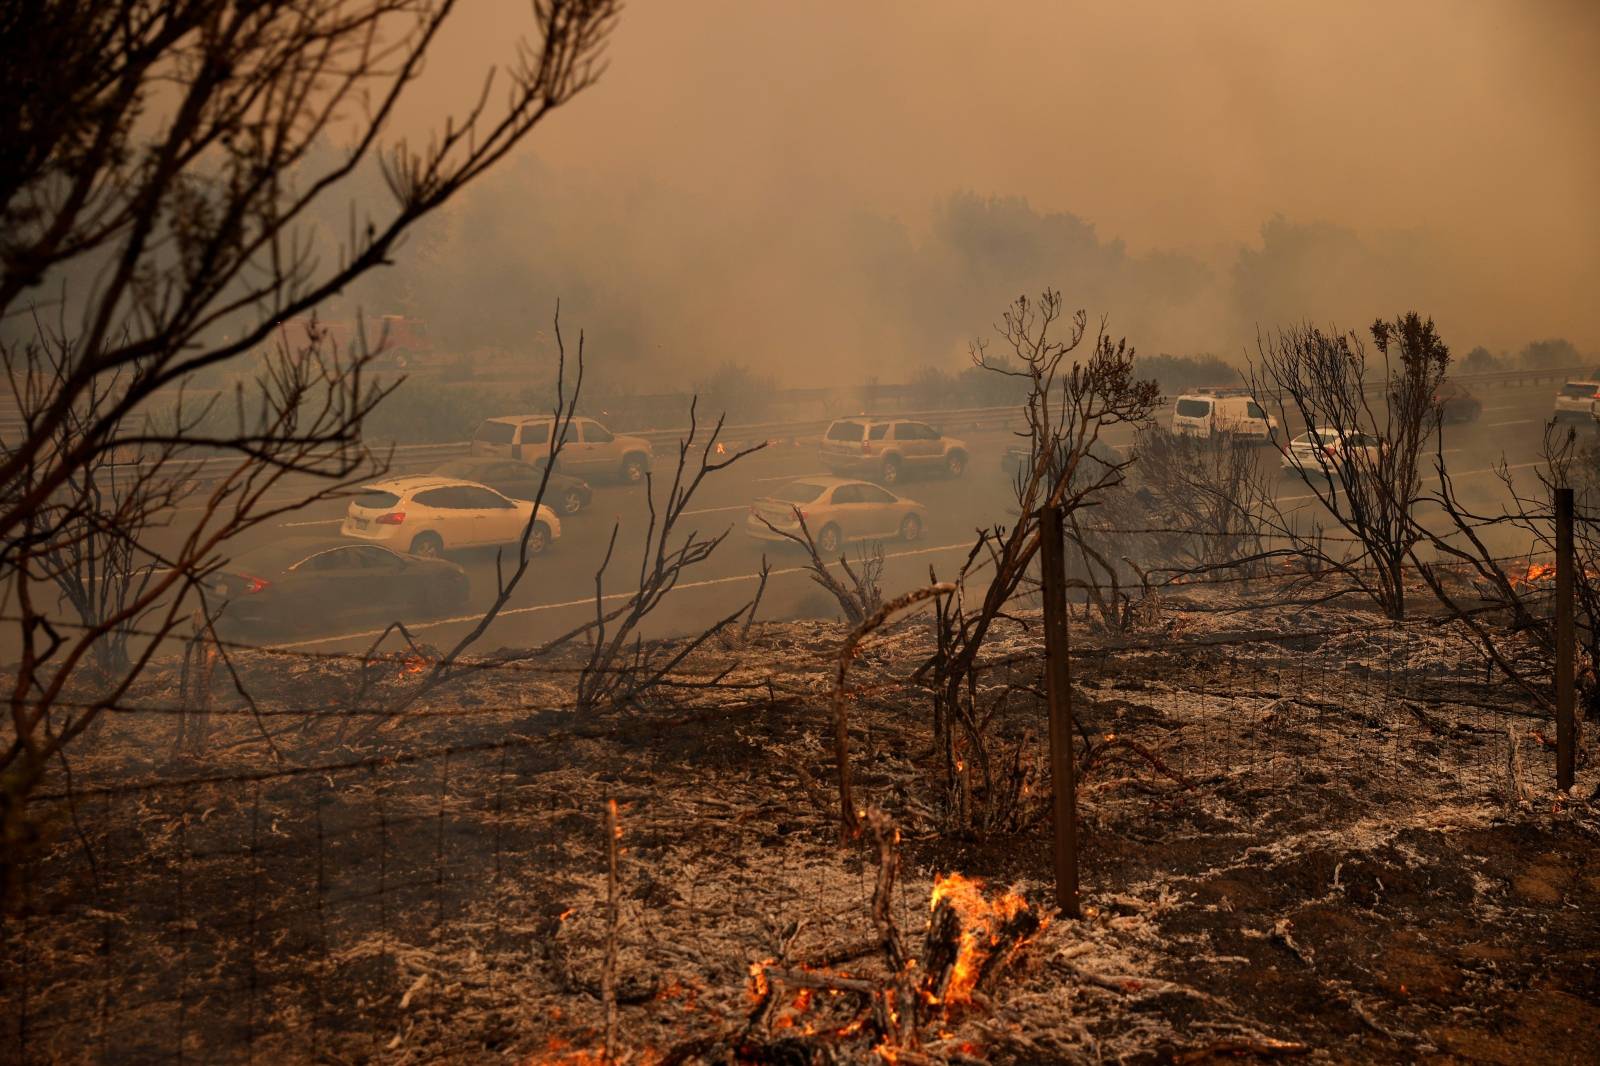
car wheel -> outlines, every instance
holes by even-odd
[[[884,484],[893,485],[899,481],[901,469],[901,464],[899,459],[891,457],[884,462],[881,474],[881,479]]]
[[[831,555],[839,550],[842,540],[841,532],[838,526],[830,524],[822,529],[816,537],[815,545],[820,555]]]
[[[920,537],[922,530],[922,521],[916,514],[908,514],[902,521],[899,532],[902,541],[911,542],[916,540]]]
[[[547,526],[541,522],[536,522],[527,536],[527,552],[529,556],[536,556],[546,551],[550,543],[550,532]]]
[[[625,457],[622,464],[620,474],[623,481],[630,484],[641,482],[644,478],[646,471],[645,461],[641,456],[634,455]]]
[[[562,514],[573,515],[581,511],[584,503],[582,493],[575,489],[570,489],[562,497],[561,504]]]
[[[423,533],[416,536],[410,544],[410,553],[417,556],[427,558],[440,558],[443,553],[443,544],[441,538],[433,533]]]
[[[964,472],[967,461],[965,454],[958,452],[951,452],[946,460],[946,470],[949,477],[954,478],[960,477]]]

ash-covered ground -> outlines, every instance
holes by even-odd
[[[695,655],[692,676],[731,671],[716,688],[663,690],[646,706],[590,715],[568,710],[581,653],[482,673],[433,695],[360,746],[348,739],[363,722],[341,709],[358,672],[349,659],[252,654],[238,661],[254,710],[217,675],[207,739],[177,754],[176,668],[152,675],[72,765],[73,798],[54,801],[53,840],[28,878],[25,914],[8,922],[3,997],[5,1041],[17,1061],[600,1062],[609,1029],[617,1062],[1211,1061],[1300,1056],[1324,1061],[1593,1062],[1600,1015],[1600,808],[1591,799],[1600,775],[1584,762],[1572,798],[1555,794],[1551,725],[1524,695],[1492,675],[1464,630],[1423,620],[1395,626],[1360,608],[1267,605],[1265,588],[1193,591],[1144,605],[1131,632],[1110,633],[1079,613],[1073,635],[1084,919],[1053,915],[1040,625],[1027,609],[1002,622],[985,652],[974,704],[987,719],[989,780],[973,747],[935,743],[929,691],[916,677],[934,647],[928,619],[912,616],[872,636],[850,670],[849,731],[858,803],[894,827],[897,876],[887,892],[873,834],[841,842],[829,706],[842,624],[768,623]],[[918,983],[940,965],[929,927],[936,884],[965,893],[969,970],[931,998]],[[382,663],[374,695],[404,691],[414,666]],[[915,1007],[886,1034],[885,993],[909,987]],[[1000,918],[1026,911],[1044,921],[996,947]],[[617,878],[608,883],[607,801],[618,803]],[[882,941],[887,921],[902,952],[897,971]]]

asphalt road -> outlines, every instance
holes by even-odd
[[[729,534],[711,558],[687,573],[643,633],[648,638],[694,632],[736,609],[754,594],[763,554],[773,567],[759,618],[834,617],[837,606],[806,574],[803,554],[789,546],[757,541],[744,534],[743,523],[751,501],[793,477],[823,472],[814,446],[774,445],[707,479],[688,508],[676,536]],[[594,615],[595,577],[615,522],[621,524],[616,555],[603,584],[608,607],[628,597],[635,589],[647,513],[643,487],[596,484],[594,502],[583,514],[562,520],[562,535],[548,553],[535,559],[511,601],[479,643],[480,649],[534,645]],[[957,571],[979,528],[1010,522],[1015,504],[999,458],[1014,438],[1000,432],[969,438],[971,464],[962,478],[909,477],[895,490],[928,506],[929,522],[920,541],[884,544],[883,589],[890,594],[927,582],[930,568],[942,578]],[[1460,493],[1473,505],[1498,512],[1504,493],[1493,468],[1503,458],[1530,489],[1554,390],[1543,385],[1481,395],[1485,409],[1477,423],[1444,428],[1445,456]],[[455,556],[469,572],[473,590],[469,609],[453,619],[403,619],[421,639],[445,648],[467,632],[493,597],[496,585],[494,552],[478,551]],[[383,617],[376,612],[363,619],[332,622],[318,618],[270,643],[322,651],[364,649],[382,628]],[[344,503],[328,500],[242,535],[234,544],[238,552],[290,533],[336,535]],[[1319,512],[1314,494],[1296,478],[1278,478],[1280,505]],[[1112,431],[1107,443],[1126,446],[1133,439],[1130,427]],[[672,455],[657,455],[657,476],[669,478]],[[167,536],[176,537],[191,519],[179,512]],[[1504,551],[1525,551],[1528,545],[1505,542]],[[666,484],[657,483],[658,499],[665,496]]]

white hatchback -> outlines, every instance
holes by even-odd
[[[453,549],[519,544],[533,514],[533,503],[510,499],[487,487],[471,482],[434,475],[417,475],[395,478],[365,486],[350,503],[340,532],[346,537],[383,543],[398,550],[425,557],[434,557]],[[560,536],[560,522],[551,508],[542,505],[527,542],[529,554],[539,554]]]

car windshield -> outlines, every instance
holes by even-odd
[[[399,496],[391,492],[376,490],[368,490],[357,496],[354,502],[358,507],[376,509],[385,509],[395,506],[399,501]]]
[[[474,436],[474,440],[490,443],[511,443],[515,436],[516,426],[509,423],[486,421],[479,426]]]
[[[818,498],[823,491],[823,486],[817,484],[805,482],[793,482],[771,493],[771,498],[778,501],[798,504],[811,502]]]
[[[1176,412],[1179,416],[1188,417],[1205,417],[1210,411],[1210,402],[1205,400],[1181,399],[1176,403]]]
[[[1584,398],[1595,397],[1597,386],[1591,383],[1583,383],[1569,382],[1561,389],[1561,395],[1568,397],[1580,397]]]
[[[837,441],[859,441],[863,438],[864,427],[861,423],[844,421],[832,424],[827,433],[827,439]]]

